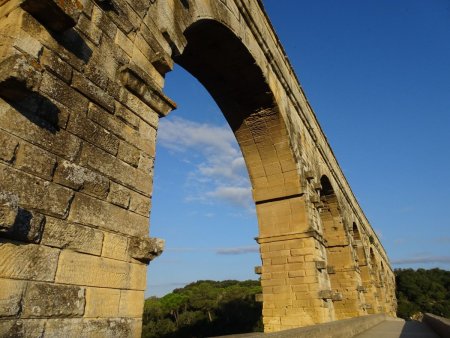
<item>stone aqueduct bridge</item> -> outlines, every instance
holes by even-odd
[[[259,225],[259,242],[262,266],[256,270],[261,274],[264,328],[268,332],[376,313],[396,314],[394,276],[385,252],[354,196],[337,162],[261,4],[252,0],[0,0],[0,336],[59,337],[127,337],[140,335],[147,263],[162,251],[161,241],[149,237],[148,227],[158,120],[175,108],[175,103],[163,94],[164,76],[178,62],[204,85],[217,102],[235,134],[245,159],[252,185]]]

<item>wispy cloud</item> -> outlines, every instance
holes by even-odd
[[[256,245],[249,246],[225,247],[213,248],[199,248],[185,247],[167,248],[166,251],[177,252],[205,252],[214,253],[220,255],[237,255],[253,253],[259,253],[259,247]]]
[[[413,257],[401,259],[392,260],[391,263],[393,264],[400,265],[409,264],[430,263],[439,263],[450,264],[450,256],[415,256],[417,257]]]
[[[238,206],[243,206],[247,208],[253,207],[252,201],[251,190],[246,187],[233,187],[221,186],[212,191],[208,192],[206,196],[215,197],[227,201]]]
[[[259,249],[258,246],[241,246],[243,247],[239,247],[223,248],[217,249],[216,253],[220,255],[238,255],[252,253],[259,253]]]
[[[186,201],[199,201],[210,204],[216,200],[222,200],[236,206],[243,207],[250,210],[254,208],[251,196],[251,190],[245,163],[232,131],[227,125],[220,126],[196,122],[174,117],[174,118],[161,120],[158,133],[158,141],[164,147],[172,151],[178,156],[196,155],[196,160],[189,163],[194,163],[195,169],[187,173],[186,184],[189,188],[189,194],[185,197]]]

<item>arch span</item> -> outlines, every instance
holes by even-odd
[[[148,227],[158,121],[176,106],[163,92],[165,75],[177,61],[201,81],[217,101],[234,132],[242,150],[251,178],[259,225],[259,242],[262,261],[261,275],[264,329],[274,331],[361,315],[368,308],[358,288],[361,283],[347,219],[357,220],[366,252],[370,249],[370,273],[373,288],[380,284],[378,262],[383,262],[385,280],[392,281],[393,275],[385,252],[354,196],[313,113],[260,2],[256,0],[114,1],[112,7],[94,0],[55,1],[3,0],[0,4],[0,35],[4,37],[0,50],[0,250],[0,299],[9,305],[0,309],[0,334],[15,336],[53,334],[120,336],[140,336],[146,265],[162,252],[162,241],[149,237]],[[394,300],[382,309],[373,303],[371,308],[393,314]],[[387,293],[392,298],[394,284],[386,283]],[[329,181],[321,180],[323,172]],[[367,292],[376,296],[379,291]]]

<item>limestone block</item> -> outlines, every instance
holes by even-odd
[[[155,139],[151,140],[147,137],[143,137],[141,133],[122,121],[123,119],[116,118],[103,109],[93,104],[89,108],[89,112],[88,114],[89,118],[120,138],[140,149],[146,152],[152,151],[154,149],[154,145],[156,137],[156,131],[154,134]]]
[[[99,7],[95,6],[93,6],[91,20],[92,18],[92,23],[103,31],[110,39],[114,39],[115,36],[117,32],[117,27]]]
[[[59,250],[39,245],[29,244],[19,244],[7,242],[4,240],[0,239],[0,277],[7,278],[21,279],[41,281],[53,281],[55,274],[58,260]]]
[[[99,45],[102,34],[102,31],[92,22],[86,16],[82,14],[78,22],[77,27],[88,39],[96,45]]]
[[[255,266],[254,269],[255,274],[262,274],[262,267],[260,266]]]
[[[60,78],[67,83],[69,83],[72,77],[72,68],[52,51],[48,48],[44,48],[40,60],[41,64],[48,70],[56,76]]]
[[[100,255],[102,250],[103,238],[103,232],[84,226],[82,226],[57,219],[56,218],[48,217],[43,234],[41,243],[45,245],[59,248],[70,249],[80,252],[83,252],[95,255]]]
[[[326,262],[322,260],[320,261],[316,261],[315,263],[316,267],[318,270],[322,270],[327,268]]]
[[[28,286],[24,296],[22,318],[42,318],[55,317],[78,317],[83,315],[85,304],[85,292],[84,288],[73,286],[62,285],[42,283],[30,283]]]
[[[58,183],[76,190],[79,190],[87,194],[96,196],[102,199],[105,199],[108,193],[109,187],[109,180],[100,174],[71,162],[64,160],[59,161],[54,174],[54,182]]]
[[[59,338],[63,337],[68,338],[74,338],[85,337],[94,338],[117,337],[122,337],[139,338],[142,320],[128,318],[98,319],[82,319],[74,318],[72,319],[50,319],[46,322],[45,331],[45,338]]]
[[[149,217],[150,210],[151,204],[151,198],[140,194],[139,193],[131,192],[130,196],[131,198],[129,208],[129,210],[133,211],[139,214],[144,216]]]
[[[263,302],[264,300],[263,294],[255,294],[255,301],[258,302]]]
[[[113,182],[112,184],[111,182],[111,187],[108,196],[108,201],[114,204],[122,207],[126,209],[127,209],[130,203],[130,192],[127,188],[123,187],[120,185]]]
[[[105,202],[99,200],[86,195],[76,194],[71,206],[71,208],[68,219],[69,221],[115,231],[123,234],[135,236],[144,236],[148,234],[148,218],[126,210],[115,205]]]
[[[141,120],[140,123],[139,130],[139,134],[144,141],[148,146],[145,149],[141,147],[140,149],[142,150],[148,155],[153,158],[155,157],[155,151],[156,133],[156,129],[148,124]]]
[[[133,236],[130,241],[128,250],[131,257],[147,264],[152,260],[161,254],[164,248],[165,242],[164,240],[157,238],[148,238],[144,237],[138,238]]]
[[[366,287],[362,286],[358,286],[357,289],[358,292],[362,292],[366,293],[367,291]]]
[[[67,130],[70,132],[89,142],[113,155],[116,155],[118,150],[119,144],[118,138],[100,125],[92,121],[84,116],[80,114],[71,114],[67,128]]]
[[[73,159],[77,153],[80,147],[80,140],[75,136],[61,129],[58,131],[51,130],[44,128],[33,122],[33,118],[30,116],[19,112],[4,101],[0,99],[0,124],[3,130],[15,135],[50,152],[67,159]]]
[[[323,290],[319,291],[319,295],[318,293],[319,298],[326,299],[331,299],[333,298],[333,294],[334,294],[332,290]]]
[[[122,236],[117,234],[113,234],[109,232],[104,232],[105,237],[102,252],[102,256],[105,257],[125,261],[129,261],[128,248],[128,237]]]
[[[0,144],[2,145],[0,148],[0,160],[7,162],[12,162],[15,156],[15,153],[19,143],[17,139],[14,137],[6,133],[0,132]]]
[[[21,309],[21,302],[26,283],[22,281],[5,279],[0,279],[0,317],[9,317],[17,315]],[[2,333],[0,329],[0,334]]]
[[[15,101],[22,99],[28,94],[36,89],[41,79],[41,75],[38,63],[32,61],[32,59],[20,54],[16,54],[4,59],[0,63],[0,97],[10,100]]]
[[[140,161],[140,151],[136,148],[133,146],[128,144],[128,143],[121,141],[119,145],[118,156],[118,158],[135,167],[137,167]]]
[[[35,243],[39,243],[41,239],[43,229],[45,222],[45,216],[37,212],[31,211],[26,210],[19,207],[17,215],[15,220],[12,226],[8,229],[0,230],[0,236],[12,239],[19,241]]]
[[[108,154],[95,147],[88,144],[84,144],[81,155],[81,164],[89,167],[120,183],[128,187],[139,191],[149,196],[152,190],[152,181],[148,175]]]
[[[21,0],[21,7],[32,15],[45,26],[55,31],[63,31],[75,26],[82,11],[82,4],[77,0],[62,1],[50,0]]]
[[[122,103],[132,111],[137,116],[144,121],[150,126],[154,128],[157,128],[159,120],[159,115],[150,107],[142,101],[135,95],[127,90],[122,90],[120,96]]]
[[[42,78],[42,81],[40,85],[40,90],[56,101],[60,103],[66,107],[76,112],[83,113],[86,111],[89,102],[87,98],[78,92],[74,89],[70,87],[64,82],[58,78],[52,75],[48,72],[45,72]]]
[[[117,46],[120,46],[121,50],[122,48],[126,54],[131,57],[133,53],[134,46],[133,41],[128,38],[126,34],[124,34],[119,28],[116,33],[115,39],[114,41]]]
[[[82,75],[79,73],[73,73],[72,86],[78,90],[86,96],[101,106],[105,109],[114,114],[115,106],[114,99],[105,91],[92,82],[88,80]]]
[[[140,118],[136,115],[130,110],[121,104],[117,103],[115,112],[116,116],[129,125],[135,129],[139,129]]]
[[[19,211],[18,206],[18,196],[7,192],[0,192],[0,233],[8,231],[13,227],[17,216]]]
[[[134,289],[141,290],[145,289],[145,265],[142,264],[143,270],[136,266],[137,264],[128,263],[107,258],[99,257],[78,253],[66,250],[61,253],[55,281],[59,283],[100,287],[126,289]]]
[[[338,292],[334,292],[332,296],[333,303],[335,301],[341,301],[343,300],[343,296],[342,293]]]
[[[0,336],[5,338],[28,337],[43,337],[44,335],[45,320],[38,320],[34,319],[30,320],[14,319],[9,320],[0,320]]]
[[[119,317],[130,317],[141,318],[143,313],[144,305],[144,291],[120,290]]]
[[[46,214],[60,216],[65,216],[69,207],[69,203],[73,196],[73,192],[68,189],[22,172],[12,168],[0,164],[0,191],[8,191],[18,196],[22,207],[38,210]]]
[[[171,111],[176,108],[176,104],[169,98],[163,94],[157,83],[138,67],[132,65],[128,65],[121,69],[121,80],[125,87],[127,88],[136,95],[144,102],[162,116],[166,116]]]
[[[129,281],[130,285],[129,289],[141,290],[141,291],[146,289],[146,284],[147,266],[143,264],[131,264],[130,267],[130,279]]]
[[[150,175],[151,174],[153,173],[154,165],[154,157],[149,156],[145,154],[140,154],[140,156],[138,166],[139,169]]]
[[[119,306],[120,296],[121,291],[116,289],[98,288],[86,288],[86,308],[85,312],[84,317],[91,318],[99,318],[118,317]]]
[[[24,143],[22,143],[17,153],[16,158],[15,164],[16,168],[17,168],[47,180],[51,180],[56,162],[55,157],[48,153],[34,146]]]

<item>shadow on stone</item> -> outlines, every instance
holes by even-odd
[[[29,92],[19,91],[21,83],[17,82],[17,90],[13,92],[14,96],[7,95],[2,89],[4,86],[0,87],[0,96],[10,105],[16,110],[33,123],[38,126],[45,129],[54,134],[60,130],[59,125],[58,127],[60,110],[52,101],[36,92]]]
[[[49,32],[56,41],[63,47],[85,63],[88,63],[93,53],[92,49],[86,43],[83,38],[76,30],[72,28],[63,32],[56,32],[49,30]]]
[[[421,322],[412,320],[413,321],[406,321],[404,325],[400,334],[399,338],[411,338],[415,337],[426,338],[439,338],[439,336],[425,324]]]
[[[45,222],[45,216],[38,213],[29,211],[19,207],[17,213],[14,223],[10,227],[6,227],[0,228],[0,237],[2,237],[24,242],[39,243],[41,239],[43,229]]]

